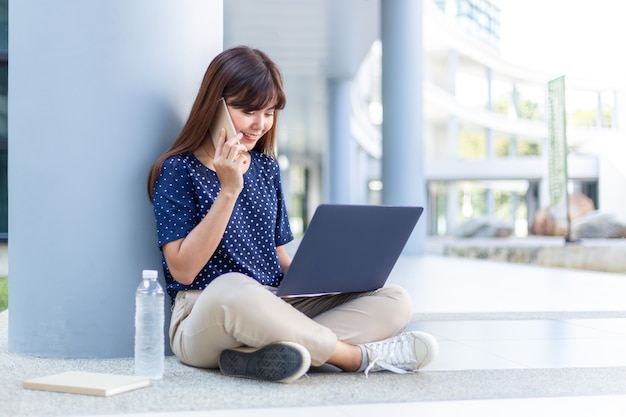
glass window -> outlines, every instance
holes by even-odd
[[[602,127],[606,127],[608,128],[613,127],[613,114],[615,110],[615,92],[602,92],[600,96],[601,105],[602,113]]]
[[[494,155],[497,157],[505,157],[512,156],[510,151],[511,145],[511,138],[509,135],[497,132],[494,135]]]
[[[517,101],[518,116],[522,119],[533,120],[542,120],[544,113],[544,90],[539,86],[525,85],[516,85],[517,93],[516,97]]]
[[[459,132],[459,146],[458,150],[460,159],[482,159],[486,158],[487,152],[487,141],[485,128],[475,125],[463,124]]]
[[[448,211],[448,195],[449,189],[448,182],[440,181],[429,181],[428,186],[429,197],[428,200],[429,207],[428,214],[428,231],[429,235],[440,236],[445,236],[448,231],[448,221],[447,217]]]
[[[512,101],[512,84],[495,80],[492,83],[492,101],[493,111],[498,114],[505,116],[510,116],[512,111],[514,114],[514,109],[511,105]]]
[[[457,224],[464,224],[468,219],[475,218],[482,218],[487,216],[487,190],[483,183],[477,182],[459,182],[458,192],[459,204],[457,218]]]
[[[598,105],[598,98],[597,93],[590,91],[582,91],[568,90],[565,95],[567,118],[567,124],[574,126],[585,127],[592,127],[596,126],[596,122]]]
[[[542,151],[541,140],[533,138],[525,137],[518,137],[516,141],[517,155],[522,156],[540,156]]]

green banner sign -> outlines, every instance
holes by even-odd
[[[554,219],[558,223],[567,223],[567,238],[569,241],[569,229],[568,184],[567,155],[568,157],[566,132],[565,87],[565,77],[563,76],[548,82],[548,176],[550,203],[550,209]]]

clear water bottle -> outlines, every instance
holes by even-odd
[[[135,375],[148,377],[152,379],[159,379],[163,376],[164,366],[164,291],[157,280],[158,270],[143,270],[142,275],[142,283],[137,287],[136,297],[134,363],[135,367]]]

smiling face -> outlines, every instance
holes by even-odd
[[[273,105],[263,109],[251,110],[228,105],[229,112],[237,133],[241,132],[243,136],[240,143],[246,147],[248,151],[253,149],[259,140],[271,129],[274,124],[275,113],[275,109]]]
[[[254,150],[276,158],[275,152],[276,130],[278,111],[285,107],[286,99],[283,88],[282,77],[276,64],[265,54],[258,50],[245,47],[239,47],[225,52],[226,56],[215,67],[215,77],[208,77],[207,84],[213,86],[212,92],[219,92],[217,99],[221,97],[225,99],[237,131],[247,135],[241,142],[249,150]]]

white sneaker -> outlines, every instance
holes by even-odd
[[[402,374],[409,372],[414,372],[430,363],[437,356],[438,350],[438,344],[435,338],[430,334],[418,331],[411,331],[386,339],[376,342],[363,344],[368,354],[369,364],[365,370],[366,377],[370,371],[375,372],[385,370]]]

